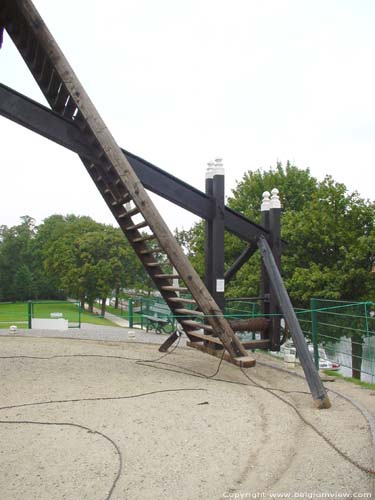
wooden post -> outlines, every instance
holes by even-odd
[[[213,248],[212,235],[212,219],[206,219],[205,222],[205,228],[204,251],[205,279],[204,279],[206,287],[211,294],[213,293],[213,284],[212,261]],[[213,176],[214,162],[208,162],[208,167],[206,171],[205,186],[205,193],[210,196],[213,196]]]
[[[268,318],[270,314],[270,287],[268,275],[262,260],[261,267],[261,274],[260,295],[262,299],[262,312],[264,316]],[[267,230],[269,230],[270,220],[269,213],[270,215],[270,194],[267,190],[263,193],[263,197],[261,207],[261,222],[263,227]],[[269,333],[270,338],[272,338],[272,329],[274,323],[270,322]]]
[[[280,221],[281,211],[281,205],[279,197],[279,192],[275,187],[271,192],[270,208],[269,215],[270,245],[277,266],[280,272],[281,270],[281,257],[282,253],[281,244],[281,225]],[[270,312],[272,324],[270,335],[270,350],[275,351],[279,351],[280,349],[281,323],[280,310],[278,306],[277,298],[273,289],[271,287],[270,292],[269,310]]]
[[[329,408],[331,404],[309,351],[306,341],[294,310],[284,284],[278,268],[267,240],[262,235],[258,241],[258,245],[267,271],[269,276],[271,285],[275,293],[281,310],[287,323],[303,369],[316,406],[320,409]]]
[[[212,223],[212,251],[211,255],[212,263],[212,275],[213,279],[212,288],[212,295],[215,301],[223,312],[224,311],[225,303],[224,291],[225,287],[224,274],[224,233],[225,229],[224,216],[225,199],[224,174],[224,170],[221,157],[215,160],[215,165],[213,173],[212,192],[215,202],[215,211]]]

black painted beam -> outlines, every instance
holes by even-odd
[[[0,83],[0,115],[5,117],[53,141],[85,158],[92,159],[91,147],[85,143],[84,136],[71,120],[66,119],[55,113],[48,108]],[[214,214],[214,199],[199,190],[159,168],[129,152],[123,151],[145,188],[204,219],[212,221]],[[249,242],[256,241],[261,235],[268,236],[269,232],[233,210],[225,206],[224,213],[224,223],[227,230],[244,240]]]
[[[216,303],[223,312],[225,306],[224,287],[224,243],[225,225],[224,218],[225,196],[225,186],[224,173],[220,174],[216,172],[213,176],[212,190],[215,201],[215,214],[212,223],[212,246],[211,250],[212,268],[212,276],[213,280],[212,287],[212,295]]]
[[[252,256],[258,249],[257,245],[254,243],[250,243],[238,257],[229,269],[225,273],[224,277],[225,279],[225,283],[227,284],[233,279],[236,274],[241,268]]]

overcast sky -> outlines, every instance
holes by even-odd
[[[375,2],[371,0],[188,0],[66,0],[62,3],[45,0],[34,0],[35,4],[119,144],[123,147],[203,190],[206,163],[217,156],[223,157],[226,171],[226,191],[228,195],[246,171],[274,166],[277,160],[293,162],[302,169],[308,167],[320,181],[328,173],[364,198],[374,199],[375,133]],[[74,154],[5,119],[0,116],[1,158],[0,224],[13,225],[26,213],[38,221],[54,213],[89,215],[100,222],[115,223],[112,216],[82,165]],[[6,37],[0,55],[0,81],[45,104],[45,100],[11,41]],[[177,226],[189,228],[195,217],[157,198],[156,204],[172,229]]]

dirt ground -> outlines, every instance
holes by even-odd
[[[214,379],[203,378],[196,373],[213,375],[220,360],[187,348],[179,348],[158,363],[140,363],[135,360],[152,360],[160,357],[157,346],[139,343],[10,336],[0,336],[0,374],[2,382],[0,392],[0,500],[81,500],[170,499],[189,500],[233,498],[271,498],[274,493],[296,498],[322,498],[322,494],[331,494],[330,498],[375,498],[373,477],[361,471],[331,447],[296,415],[292,408],[269,392],[251,384],[237,367],[223,363]],[[316,411],[304,381],[258,364],[245,372],[259,384],[293,393],[275,392],[298,408],[305,419],[316,426],[353,460],[367,467],[373,467],[373,449],[367,422],[349,403],[331,394],[332,409]],[[375,415],[375,393],[340,381],[325,384],[355,398]],[[264,361],[271,359],[266,355],[256,355]]]

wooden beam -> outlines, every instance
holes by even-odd
[[[217,345],[223,345],[219,338],[211,335],[207,335],[199,333],[195,331],[189,331],[188,335],[191,342],[202,341],[208,342]],[[261,340],[241,341],[242,345],[247,349],[252,349],[250,350],[259,349],[268,349],[270,343],[270,339]],[[195,338],[196,340],[192,339]]]
[[[228,353],[221,350],[216,350],[204,345],[189,341],[188,340],[186,346],[194,348],[203,352],[224,360],[233,364],[240,367],[247,368],[255,366],[256,360],[250,356],[243,357],[237,358],[232,358]]]
[[[263,318],[250,318],[246,319],[235,319],[233,320],[229,319],[229,323],[234,331],[247,331],[264,332],[268,329],[270,324],[270,320]]]
[[[228,270],[226,271],[224,277],[226,285],[234,278],[236,274],[241,268],[254,254],[258,249],[256,243],[250,243],[239,256]]]
[[[288,325],[298,355],[314,400],[315,405],[320,409],[325,408],[329,408],[331,404],[313,361],[301,328],[284,284],[270,247],[265,238],[261,237],[258,244],[269,279],[278,301],[281,310]]]

